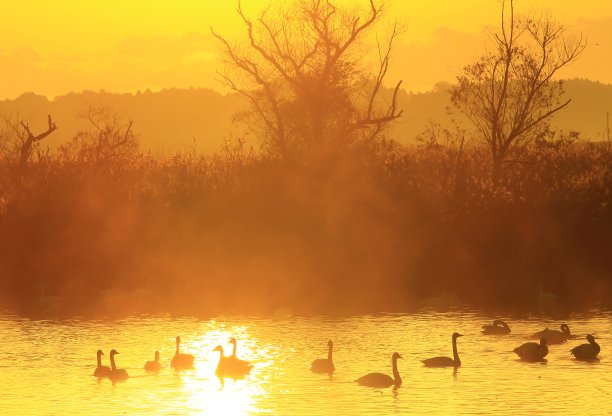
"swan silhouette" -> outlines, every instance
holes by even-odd
[[[114,381],[120,381],[129,378],[129,376],[126,370],[124,369],[120,369],[116,368],[116,366],[114,356],[120,353],[114,349],[110,351],[111,373],[110,372],[109,378]]]
[[[312,362],[311,367],[311,371],[318,373],[331,373],[335,371],[335,367],[333,363],[332,357],[333,347],[333,343],[330,339],[327,344],[328,346],[328,357],[325,359],[316,359]]]
[[[501,320],[494,320],[492,325],[483,325],[482,328],[484,330],[480,331],[484,334],[491,335],[491,334],[495,335],[499,335],[510,334],[511,330],[507,323]]]
[[[176,351],[174,356],[171,361],[171,366],[176,369],[189,369],[193,368],[194,356],[190,354],[186,354],[180,353],[180,344],[181,340],[179,335],[176,338]]]
[[[527,361],[542,361],[547,354],[548,354],[547,339],[543,337],[540,339],[540,343],[532,342],[525,343],[518,347],[513,350],[522,360]]]
[[[101,356],[103,355],[103,351],[98,349],[97,354],[97,366],[93,374],[96,377],[102,378],[105,377],[110,377],[111,372],[111,368],[107,366],[103,366],[101,363]]]
[[[159,361],[159,357],[160,357],[159,351],[155,351],[154,357],[154,361],[147,361],[145,364],[144,369],[147,371],[159,371],[162,367]]]
[[[570,330],[567,324],[564,323],[560,325],[561,331],[553,330],[546,328],[533,334],[531,338],[537,339],[546,338],[548,345],[556,344],[560,344],[566,342],[571,336]]]
[[[432,358],[428,359],[422,360],[423,364],[427,367],[461,367],[461,362],[458,355],[456,341],[457,343],[457,338],[463,335],[456,332],[451,335],[452,336],[453,358],[442,356]]]
[[[570,352],[577,360],[585,360],[583,361],[595,360],[600,351],[600,346],[596,343],[593,335],[590,334],[586,336],[588,343],[579,345],[573,348]]]
[[[376,372],[365,375],[355,380],[358,384],[363,386],[370,387],[381,388],[393,386],[398,387],[402,384],[402,380],[400,376],[399,372],[397,368],[397,359],[402,358],[399,353],[395,352],[392,356],[392,360],[393,378],[385,374]]]
[[[226,377],[235,378],[242,377],[249,373],[251,369],[251,364],[245,361],[236,359],[232,359],[231,356],[225,356],[223,348],[221,345],[217,345],[212,351],[219,351],[219,360],[216,369],[215,374],[220,377]]]
[[[232,365],[237,366],[249,367],[250,370],[251,365],[252,364],[248,361],[237,358],[237,342],[235,338],[230,338],[230,342],[233,346],[232,350],[232,354],[229,356],[227,358]]]

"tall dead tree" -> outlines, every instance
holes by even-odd
[[[456,85],[451,91],[451,98],[454,105],[465,114],[489,148],[491,153],[493,187],[497,187],[502,173],[502,169],[511,154],[528,144],[545,130],[551,117],[570,103],[571,99],[565,99],[562,81],[555,80],[559,71],[579,57],[587,44],[582,37],[574,38],[567,36],[565,27],[547,17],[518,19],[515,15],[514,0],[501,0],[501,28],[491,35],[493,50],[486,53],[474,63],[465,67]]]
[[[19,166],[22,171],[26,168],[32,152],[34,145],[48,136],[52,133],[57,129],[56,123],[52,122],[52,119],[50,115],[48,115],[48,129],[44,132],[37,135],[34,135],[31,131],[28,124],[24,122],[20,122],[26,134],[25,140],[22,143],[20,151]]]
[[[373,140],[391,122],[401,116],[402,111],[397,108],[397,94],[402,81],[397,82],[392,92],[383,97],[383,82],[388,70],[393,42],[399,33],[394,25],[386,44],[378,47],[379,69],[369,74],[362,63],[364,39],[381,19],[384,8],[369,0],[367,13],[337,7],[332,0],[296,0],[289,5],[263,11],[256,20],[249,18],[238,2],[237,13],[246,28],[246,43],[233,43],[210,28],[222,46],[227,66],[226,71],[220,75],[225,84],[249,100],[255,120],[253,126],[261,136],[270,151],[284,157],[300,152],[329,151],[341,151],[360,139]]]

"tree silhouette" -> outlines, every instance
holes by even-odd
[[[361,61],[363,39],[381,19],[383,8],[370,0],[367,16],[361,16],[358,11],[338,8],[332,1],[314,0],[298,0],[285,7],[267,8],[255,22],[245,15],[239,1],[237,11],[245,26],[248,41],[246,45],[232,43],[211,28],[212,33],[221,43],[227,66],[226,71],[220,75],[224,83],[247,98],[251,104],[253,125],[271,153],[288,159],[299,153],[332,152],[343,151],[358,141],[375,139],[387,125],[401,115],[396,98],[401,82],[397,83],[392,93],[383,98],[383,82],[388,70],[393,42],[398,35],[398,26],[394,25],[385,46],[378,45],[379,63],[377,72],[368,75]]]
[[[571,99],[563,99],[563,83],[554,79],[558,71],[579,57],[587,44],[582,37],[572,38],[566,36],[566,27],[546,17],[520,19],[515,17],[513,0],[501,0],[501,28],[491,36],[494,50],[486,53],[475,62],[465,67],[456,84],[451,90],[451,98],[454,105],[466,115],[490,149],[492,161],[492,180],[494,188],[498,186],[503,166],[509,159],[510,155],[523,147],[546,130],[551,116],[568,105]]]
[[[64,158],[68,160],[83,162],[97,170],[105,164],[114,162],[123,163],[132,159],[138,150],[138,142],[137,137],[132,128],[134,123],[131,119],[126,121],[123,117],[108,107],[102,106],[91,106],[78,117],[88,121],[90,128],[80,130],[71,141],[61,146],[60,150]]]
[[[45,131],[37,135],[35,135],[30,131],[29,124],[22,122],[20,123],[26,133],[20,149],[19,165],[22,170],[26,168],[28,162],[32,152],[34,145],[48,136],[56,130],[57,128],[50,115],[48,115],[48,129]]]

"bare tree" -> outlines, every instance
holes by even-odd
[[[71,142],[59,148],[67,159],[76,160],[90,164],[95,170],[105,163],[125,161],[132,158],[138,149],[138,143],[137,138],[132,128],[133,120],[127,120],[107,107],[101,107],[92,106],[77,116],[88,121],[91,127],[87,129],[79,130]]]
[[[50,115],[48,115],[48,129],[45,131],[37,135],[35,135],[30,131],[29,124],[24,122],[20,123],[23,128],[25,132],[25,137],[21,146],[20,151],[19,165],[22,170],[26,168],[28,162],[32,152],[34,145],[48,136],[56,130],[57,128]]]
[[[238,1],[237,13],[244,23],[248,41],[246,45],[232,43],[211,28],[213,35],[220,41],[228,65],[225,72],[220,75],[224,83],[247,98],[251,104],[256,127],[271,151],[286,158],[297,151],[319,151],[344,149],[360,139],[374,139],[392,121],[403,113],[397,107],[397,94],[402,81],[397,83],[392,93],[385,100],[381,92],[384,79],[388,70],[393,42],[398,34],[397,24],[393,27],[386,45],[379,45],[379,65],[377,73],[365,76],[366,71],[362,68],[360,44],[381,18],[383,9],[370,0],[367,15],[363,16],[356,10],[340,9],[330,0],[296,0],[287,7],[268,8],[254,21],[246,15]]]
[[[547,129],[551,116],[568,105],[571,99],[563,99],[564,90],[562,82],[555,79],[557,72],[579,57],[587,44],[582,37],[572,38],[566,35],[566,27],[553,21],[548,17],[518,19],[515,15],[513,0],[501,0],[501,28],[491,36],[494,50],[485,54],[474,63],[465,67],[451,91],[452,102],[471,122],[490,149],[492,160],[492,185],[497,188],[503,167],[510,155],[529,143],[534,138],[540,136],[543,130]]]

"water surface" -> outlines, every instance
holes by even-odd
[[[480,334],[480,327],[494,318],[471,312],[335,317],[266,319],[229,316],[212,319],[175,319],[168,316],[138,317],[116,321],[36,321],[0,313],[0,415],[126,415],[148,414],[171,415],[284,415],[501,414],[506,415],[549,414],[581,415],[612,414],[612,312],[599,312],[556,320],[533,317],[517,319],[507,318],[513,333],[505,336],[487,336]],[[525,363],[518,360],[511,350],[527,340],[528,335],[547,326],[556,328],[566,321],[577,338],[563,345],[551,346],[546,363]],[[231,336],[238,339],[238,356],[254,362],[255,366],[251,374],[240,380],[220,380],[213,374],[219,355],[211,350],[220,343],[229,352]],[[390,356],[395,350],[404,356],[398,366],[404,382],[399,389],[374,389],[358,386],[353,380],[369,372],[377,371],[391,374]],[[92,376],[95,367],[96,351],[99,347],[105,351],[104,363],[108,365],[108,353],[113,347],[121,353],[116,357],[118,366],[127,369],[131,379],[113,384],[108,379],[98,380]],[[439,355],[452,355],[451,335],[455,330],[464,334],[457,345],[463,365],[457,370],[424,368],[419,360]],[[594,333],[602,349],[599,363],[576,362],[569,354],[570,348],[584,342],[585,333]],[[183,351],[196,355],[196,369],[179,372],[167,367],[174,352],[174,337],[181,334]],[[334,359],[337,371],[332,377],[311,373],[309,369],[312,359],[326,357],[328,339],[335,340]],[[154,350],[159,350],[164,369],[155,375],[143,371],[144,361],[153,359]]]

